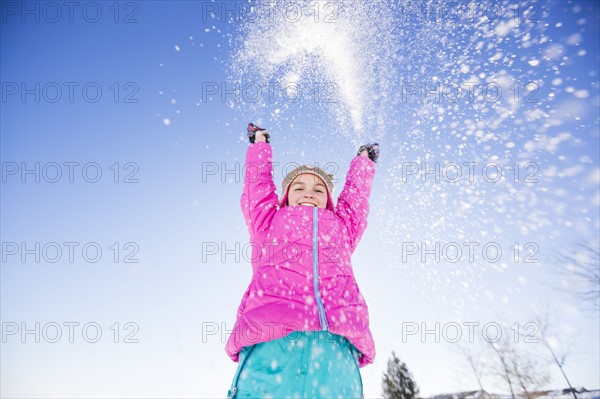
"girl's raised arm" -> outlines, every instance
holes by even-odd
[[[336,210],[336,214],[343,219],[351,240],[351,251],[354,251],[363,233],[367,226],[367,218],[369,211],[369,198],[374,178],[375,170],[375,164],[379,155],[379,147],[377,143],[361,146],[356,157],[351,162],[349,170],[346,177],[345,185],[338,199]]]
[[[274,215],[278,201],[275,185],[273,181],[272,166],[272,149],[269,143],[269,135],[267,131],[249,123],[248,129],[248,133],[250,144],[247,150],[245,167],[244,172],[244,180],[243,189],[241,197],[241,208],[249,230],[251,241],[255,241],[256,235],[267,230]]]

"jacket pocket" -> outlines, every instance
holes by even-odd
[[[352,306],[361,305],[361,297],[359,291],[358,286],[355,280],[352,276],[346,276],[343,285],[343,287],[338,296],[340,299],[340,305],[345,306]]]

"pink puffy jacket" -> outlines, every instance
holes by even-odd
[[[374,342],[369,327],[368,309],[353,275],[351,257],[367,225],[368,202],[375,171],[375,163],[366,157],[357,156],[352,160],[344,188],[339,197],[335,211],[330,198],[327,209],[298,206],[280,206],[273,179],[271,146],[267,143],[258,142],[250,145],[247,151],[244,187],[241,199],[241,207],[251,236],[253,277],[241,301],[237,314],[237,320],[226,345],[226,352],[236,362],[242,347],[283,337],[294,331],[309,331],[324,330],[344,336],[361,352],[359,367],[372,363],[375,356]]]

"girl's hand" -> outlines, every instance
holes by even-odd
[[[255,141],[258,142],[268,142],[267,137],[268,137],[268,133],[265,131],[257,131],[255,135]]]
[[[365,157],[369,157],[372,161],[376,163],[379,157],[379,144],[377,143],[374,143],[370,144],[362,145],[359,149],[357,155],[360,155]]]
[[[270,143],[270,136],[266,129],[260,127],[252,123],[248,123],[247,132],[248,138],[250,143],[254,143],[256,141]]]

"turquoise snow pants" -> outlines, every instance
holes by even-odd
[[[359,351],[345,337],[325,331],[304,332],[296,331],[285,337],[243,348],[239,357],[239,364],[227,397],[238,399],[244,398],[295,399],[313,398],[322,399],[328,398],[359,399],[363,397],[362,381],[358,364]]]

